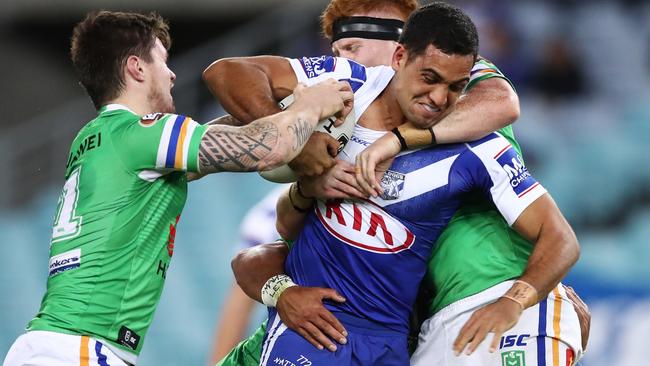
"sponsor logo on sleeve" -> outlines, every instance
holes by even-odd
[[[141,118],[139,122],[141,126],[146,127],[150,127],[154,125],[156,121],[160,120],[164,115],[164,113],[152,113],[146,115]]]
[[[305,73],[308,78],[313,78],[317,77],[326,72],[331,72],[335,70],[336,66],[337,59],[333,57],[329,56],[321,56],[319,57],[303,57],[300,61],[302,66]]]
[[[72,270],[80,267],[81,261],[81,250],[82,249],[78,248],[73,250],[59,254],[50,258],[49,265],[49,275],[50,277],[65,271]]]
[[[521,197],[540,184],[533,178],[524,164],[522,159],[516,152],[512,146],[509,145],[494,157],[502,167],[508,176],[510,184],[516,194]]]

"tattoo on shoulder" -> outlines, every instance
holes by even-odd
[[[221,171],[258,171],[262,160],[272,152],[278,141],[278,131],[277,126],[270,122],[261,122],[239,128],[227,126],[215,126],[210,128],[203,137],[199,150],[199,160],[201,172],[206,173]]]
[[[292,147],[293,151],[296,151],[302,148],[309,138],[313,132],[313,128],[310,123],[300,118],[297,119],[299,120],[292,124],[287,127],[288,131],[294,136]]]

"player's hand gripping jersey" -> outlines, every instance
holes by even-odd
[[[141,117],[122,106],[113,104],[101,109],[97,118],[88,123],[78,134],[72,144],[66,168],[66,181],[60,197],[52,233],[47,290],[40,311],[28,326],[28,330],[46,330],[64,333],[89,335],[107,341],[110,349],[130,363],[135,363],[160,296],[173,252],[176,228],[187,194],[186,172],[198,172],[198,145],[206,128],[188,117],[171,114],[154,114]]]
[[[286,263],[286,271],[299,285],[334,288],[348,300],[344,304],[326,304],[348,328],[351,323],[379,327],[405,335],[408,331],[408,319],[433,246],[443,229],[463,202],[477,199],[492,200],[509,223],[513,223],[525,208],[546,192],[528,172],[514,147],[499,134],[494,133],[479,141],[468,144],[447,145],[403,153],[398,156],[382,180],[385,196],[368,201],[342,200],[317,203],[315,210],[308,215],[304,228],[291,251]],[[329,57],[290,60],[300,82],[310,84],[327,77],[352,80],[355,93],[355,112],[358,118],[386,86],[394,72],[388,67],[365,68],[351,61]],[[357,154],[385,133],[356,126],[353,136],[340,155],[343,159],[353,163]],[[262,354],[262,364],[276,358],[275,350],[281,342],[283,325],[271,318],[265,347]]]

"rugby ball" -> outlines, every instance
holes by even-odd
[[[348,115],[344,122],[338,127],[334,126],[336,119],[335,117],[330,117],[319,122],[313,131],[327,133],[335,139],[339,141],[339,146],[338,151],[340,152],[348,142],[352,135],[356,121],[353,109]],[[298,177],[290,167],[286,164],[274,169],[260,172],[260,175],[266,180],[277,183],[286,183],[295,182]],[[293,103],[294,100],[293,95],[290,95],[278,103],[283,110]]]

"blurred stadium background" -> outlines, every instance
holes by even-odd
[[[480,28],[481,54],[494,61],[515,84],[521,96],[522,116],[514,127],[530,169],[551,192],[580,237],[582,257],[565,282],[575,287],[591,308],[593,317],[589,351],[582,365],[648,365],[644,355],[650,335],[650,154],[647,150],[650,128],[650,3],[646,1],[467,1],[453,2],[468,11]],[[90,9],[157,11],[170,20],[174,42],[169,63],[178,76],[174,92],[178,111],[203,122],[222,112],[200,81],[200,72],[215,58],[266,53],[290,56],[327,54],[329,45],[319,36],[317,18],[327,0],[280,1],[276,0],[133,0],[53,1],[39,0],[7,0],[0,3],[0,59],[3,83],[0,93],[0,167],[0,231],[3,241],[0,272],[0,355],[3,359],[11,343],[37,311],[46,281],[50,229],[69,145],[76,131],[95,114],[90,102],[77,84],[67,54],[72,26]],[[207,362],[214,324],[232,277],[229,264],[238,240],[238,223],[248,208],[263,197],[272,186],[254,174],[219,174],[191,184],[187,206],[180,224],[175,256],[163,295],[139,365],[202,365]]]

